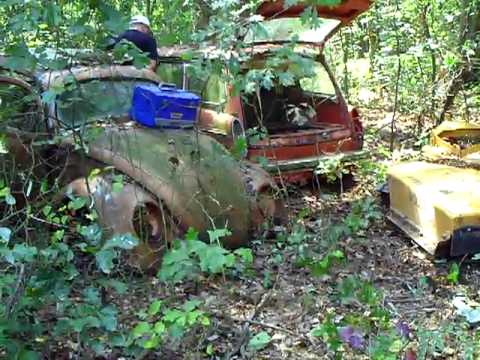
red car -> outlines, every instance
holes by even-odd
[[[266,31],[255,38],[247,33],[243,40],[250,57],[241,64],[242,75],[254,70],[262,71],[272,67],[270,60],[274,56],[278,57],[288,44],[292,44],[292,34],[297,36],[293,52],[294,62],[290,53],[281,64],[275,63],[275,73],[295,73],[295,80],[276,79],[270,89],[262,88],[258,91],[236,94],[228,80],[228,69],[223,76],[211,74],[206,82],[197,80],[190,70],[192,64],[184,60],[186,52],[194,53],[198,56],[213,56],[218,49],[212,48],[205,49],[180,47],[160,48],[159,53],[161,57],[158,72],[162,80],[201,94],[204,101],[199,121],[201,128],[213,135],[226,146],[231,148],[238,137],[247,134],[247,158],[261,163],[275,177],[288,182],[305,183],[311,180],[319,163],[333,154],[341,154],[350,161],[363,155],[363,130],[357,110],[348,108],[339,86],[323,55],[324,43],[340,29],[369,8],[371,0],[346,0],[336,7],[317,7],[318,27],[314,29],[306,28],[299,17],[305,10],[305,5],[298,5],[285,9],[282,1],[264,2],[257,11],[265,19],[261,24]]]

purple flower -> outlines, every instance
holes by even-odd
[[[347,327],[343,327],[339,328],[339,334],[342,341],[350,346],[354,349],[358,350],[362,350],[364,348],[365,344],[365,340],[362,333],[359,331],[355,329],[350,326],[345,326]]]
[[[395,327],[397,331],[398,334],[402,337],[406,338],[406,339],[410,338],[410,336],[412,332],[409,326],[406,322],[402,321],[398,321]]]

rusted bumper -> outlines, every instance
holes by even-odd
[[[328,161],[332,155],[321,155],[312,157],[298,159],[286,160],[271,160],[269,163],[264,165],[264,168],[269,172],[273,174],[280,172],[296,172],[311,171],[313,176],[313,171],[324,161]],[[341,161],[350,162],[360,160],[366,158],[368,154],[366,150],[361,150],[357,151],[350,151],[341,153],[342,157]]]

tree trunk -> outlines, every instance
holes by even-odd
[[[477,35],[480,31],[480,0],[476,0],[472,2],[468,0],[463,0],[463,8],[465,9],[465,13],[463,14],[461,35],[458,48],[463,55],[463,62],[458,71],[456,76],[452,80],[447,91],[447,96],[441,113],[437,122],[438,125],[443,122],[447,113],[453,104],[456,96],[465,85],[475,79],[474,63],[480,59],[480,46],[476,40]],[[475,46],[473,55],[465,54],[464,47],[468,42]]]

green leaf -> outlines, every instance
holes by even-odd
[[[15,197],[14,197],[10,194],[9,194],[5,196],[5,200],[8,205],[12,206],[16,204],[16,200]]]
[[[457,284],[459,280],[460,274],[460,268],[458,264],[457,263],[453,263],[450,268],[449,271],[447,278],[448,282],[452,284]]]
[[[345,258],[345,257],[344,253],[340,250],[335,250],[335,251],[330,253],[330,256],[336,259],[340,260]]]
[[[118,193],[122,191],[124,187],[124,184],[121,182],[114,182],[112,185],[112,192],[114,193]]]
[[[139,322],[135,327],[132,332],[132,334],[134,338],[138,338],[142,336],[151,332],[151,325],[147,322]]]
[[[107,250],[115,248],[119,248],[127,250],[131,250],[132,249],[138,245],[138,239],[131,234],[127,233],[127,234],[120,235],[116,235],[107,241],[104,245],[102,249],[103,250]]]
[[[121,295],[126,293],[128,290],[128,285],[123,282],[119,281],[115,279],[101,279],[97,281],[99,282],[99,284],[105,288],[111,288],[116,292]]]
[[[99,245],[102,239],[102,231],[101,227],[97,224],[92,224],[94,225],[85,226],[81,227],[80,232],[80,233],[90,245],[97,246]]]
[[[106,330],[110,332],[113,332],[117,330],[118,323],[117,318],[117,311],[115,307],[113,306],[105,306],[98,314],[101,324],[102,327]]]
[[[241,257],[242,260],[247,264],[252,264],[254,259],[253,258],[253,254],[251,249],[243,248],[241,248],[234,251],[235,254]]]
[[[77,197],[68,203],[68,209],[73,210],[78,210],[82,208],[86,205],[87,201],[88,200],[84,197]]]
[[[187,249],[184,247],[181,248],[172,250],[166,253],[163,258],[163,265],[167,265],[178,264],[190,258]]]
[[[10,240],[12,232],[11,229],[4,227],[0,227],[0,243],[7,244]]]
[[[223,271],[227,265],[227,260],[226,253],[228,251],[217,245],[207,247],[200,255],[199,253],[200,259],[200,266],[203,271],[215,274]]]
[[[8,153],[7,140],[5,135],[4,134],[0,134],[0,154],[6,154]]]
[[[210,324],[210,319],[206,316],[202,316],[200,320],[200,323],[204,326],[209,326]]]
[[[38,251],[36,247],[32,247],[22,243],[23,244],[15,244],[15,245],[12,251],[12,254],[14,262],[18,261],[22,262],[26,262],[28,263],[33,262],[35,256],[37,255]],[[9,261],[9,262],[13,264],[13,262]]]
[[[151,316],[153,316],[157,314],[160,310],[162,303],[162,301],[161,300],[157,300],[155,301],[149,305],[148,314]]]
[[[46,205],[42,210],[42,211],[44,215],[44,216],[48,216],[51,212],[52,210],[52,206],[48,205]]]
[[[190,226],[185,236],[185,240],[190,241],[198,241],[198,231],[195,231],[195,229],[191,227]]]
[[[160,343],[161,338],[158,336],[153,336],[153,337],[145,341],[143,344],[144,349],[154,349],[158,347]]]
[[[182,317],[183,313],[176,309],[169,309],[165,314],[163,318],[163,320],[167,322],[174,323],[180,318]]]
[[[101,299],[100,292],[97,288],[91,287],[87,287],[89,288],[84,289],[83,294],[85,301],[91,304],[96,305],[100,305],[101,303]]]
[[[213,230],[209,230],[207,231],[209,235],[210,243],[214,243],[219,242],[222,237],[230,236],[231,234],[231,232],[227,229],[217,229]]]
[[[19,354],[18,356],[18,360],[39,360],[41,355],[35,352],[26,350],[22,350]]]
[[[116,257],[117,255],[116,251],[115,251],[111,249],[107,250],[102,250],[96,253],[95,256],[98,267],[105,273],[110,273],[114,266],[113,261]]]
[[[295,79],[293,75],[291,73],[287,72],[283,72],[278,74],[279,81],[281,85],[286,86],[291,86],[295,84]]]
[[[201,301],[199,300],[189,300],[191,301],[187,301],[182,307],[186,312],[188,312],[192,311],[197,308],[201,303]]]
[[[52,27],[56,27],[60,24],[61,20],[61,12],[60,8],[55,2],[49,1],[44,8],[45,14],[44,12],[44,17],[45,21],[49,27],[54,28]]]
[[[271,341],[271,337],[270,336],[267,332],[263,331],[262,331],[250,339],[248,346],[251,350],[257,351],[261,350],[268,346],[268,345]]]
[[[214,349],[212,344],[209,344],[206,349],[206,351],[205,349],[207,355],[210,356],[212,356],[214,353]]]
[[[156,334],[161,335],[166,331],[166,327],[164,323],[162,321],[158,321],[155,325],[154,327],[154,331]]]
[[[95,317],[91,316],[87,316],[87,317],[71,320],[70,319],[70,323],[72,327],[75,332],[82,332],[84,328],[99,328],[100,326],[100,320]]]
[[[35,70],[36,64],[37,63],[36,59],[30,52],[27,46],[24,42],[17,42],[14,46],[8,47],[5,52],[7,56],[7,60],[5,66],[13,70],[24,70],[31,71]]]

